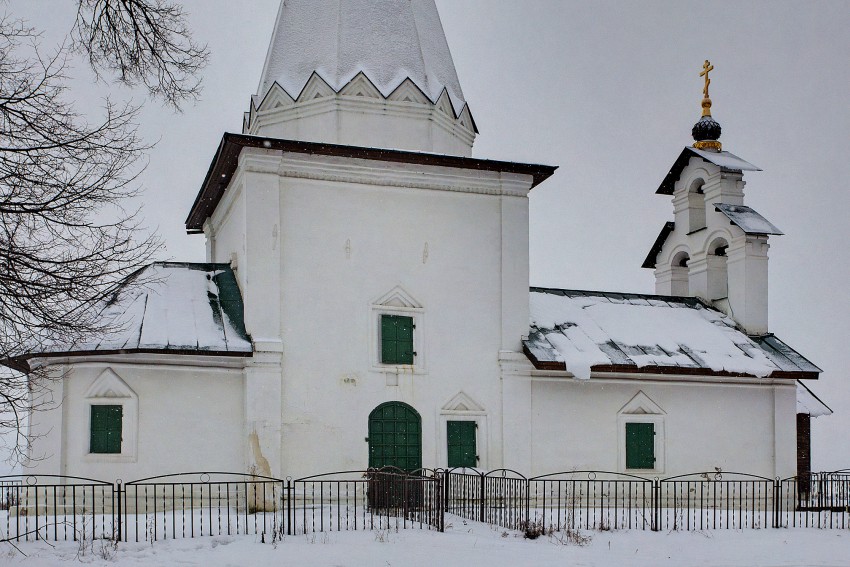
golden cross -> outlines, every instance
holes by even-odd
[[[702,73],[698,76],[705,77],[705,83],[703,91],[705,99],[709,98],[709,89],[710,79],[708,73],[714,69],[714,66],[710,64],[709,60],[705,60]]]

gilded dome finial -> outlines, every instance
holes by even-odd
[[[712,103],[709,97],[709,86],[711,81],[708,73],[714,69],[709,60],[705,60],[699,76],[704,78],[703,97],[701,105],[702,107],[702,117],[694,126],[692,130],[692,135],[695,141],[693,145],[696,149],[719,151],[723,148],[719,140],[721,129],[720,124],[711,117],[711,107]]]
[[[705,84],[704,82],[702,108],[703,106],[702,116],[710,116],[711,101],[709,97],[709,87],[710,83],[709,72],[715,68],[710,64],[709,60],[705,60],[702,73],[700,71],[700,76],[705,78]]]

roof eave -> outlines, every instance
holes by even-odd
[[[252,148],[318,155],[337,156],[380,161],[477,170],[492,171],[530,175],[532,179],[531,189],[541,183],[554,173],[558,166],[487,160],[449,155],[312,142],[280,139],[229,133],[225,132],[185,223],[187,232],[197,233],[202,231],[204,222],[216,208],[237,167],[242,148]]]
[[[641,367],[630,365],[612,365],[595,365],[591,367],[591,373],[637,374],[652,375],[702,376],[724,378],[772,379],[795,380],[809,380],[818,378],[818,373],[808,372],[775,371],[765,377],[760,377],[752,374],[722,371],[715,371],[709,368],[694,368],[674,366],[647,366]],[[553,361],[539,361],[524,344],[523,351],[536,370],[568,372],[565,362]]]
[[[176,348],[138,348],[133,349],[88,350],[72,351],[61,351],[45,353],[34,353],[4,360],[0,360],[0,364],[21,372],[28,373],[32,371],[29,360],[39,358],[59,358],[93,356],[121,355],[134,354],[155,354],[189,356],[240,357],[253,357],[253,351],[231,351]]]
[[[659,233],[648,254],[642,264],[640,268],[654,269],[656,266],[656,259],[658,254],[662,249],[665,242],[668,237],[675,229],[675,223],[667,220]]]
[[[675,183],[688,163],[691,157],[698,157],[706,161],[712,161],[703,154],[702,155],[694,148],[690,146],[685,146],[656,191],[655,194],[672,195],[674,191],[674,187]],[[740,165],[744,166],[744,169],[754,171],[761,171],[761,169],[727,152],[722,152],[723,155],[737,159]],[[720,164],[716,164],[724,171],[732,171],[739,172],[743,169],[726,167]]]

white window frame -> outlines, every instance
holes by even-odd
[[[87,435],[85,445],[84,462],[97,463],[120,463],[137,461],[138,439],[138,395],[110,368],[106,368],[88,388],[85,395],[85,430]],[[117,405],[122,407],[122,426],[121,453],[91,453],[90,441],[91,435],[91,407],[96,405]]]
[[[618,411],[617,422],[618,471],[628,474],[645,474],[649,473],[658,474],[664,473],[666,465],[666,449],[665,412],[643,392],[639,391],[625,406]],[[654,442],[653,446],[655,462],[655,467],[648,469],[635,469],[626,467],[626,423],[652,423],[654,427]]]
[[[407,372],[418,374],[426,373],[425,314],[424,308],[415,300],[399,285],[392,290],[370,304],[370,330],[369,353],[371,370],[377,372],[401,374]],[[386,364],[381,361],[381,315],[391,315],[411,317],[413,321],[413,346],[415,354],[412,364]]]
[[[448,444],[447,425],[448,421],[472,421],[476,423],[475,433],[476,450],[478,459],[476,468],[488,471],[488,422],[486,410],[462,391],[457,394],[438,411],[437,422],[439,427],[438,438],[438,462],[444,466],[448,465]]]

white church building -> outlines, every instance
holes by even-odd
[[[460,86],[434,1],[376,2],[365,0],[285,0],[281,4],[258,90],[251,99],[242,134],[224,133],[186,221],[186,229],[207,239],[205,263],[158,263],[139,270],[142,285],[126,285],[103,311],[113,330],[82,344],[52,345],[5,363],[21,369],[44,368],[55,380],[48,384],[51,409],[33,416],[30,471],[107,479],[131,479],[184,471],[219,470],[284,477],[381,466],[511,468],[529,476],[566,470],[600,470],[663,477],[718,468],[771,477],[795,476],[798,466],[798,413],[816,416],[830,412],[799,381],[818,378],[819,369],[768,331],[768,238],[782,232],[744,204],[744,174],[759,168],[721,149],[706,86],[703,117],[694,128],[695,146],[683,148],[656,192],[672,197],[674,219],[665,225],[643,265],[656,271],[655,295],[529,288],[529,194],[556,172],[551,166],[471,158],[477,128]]]

